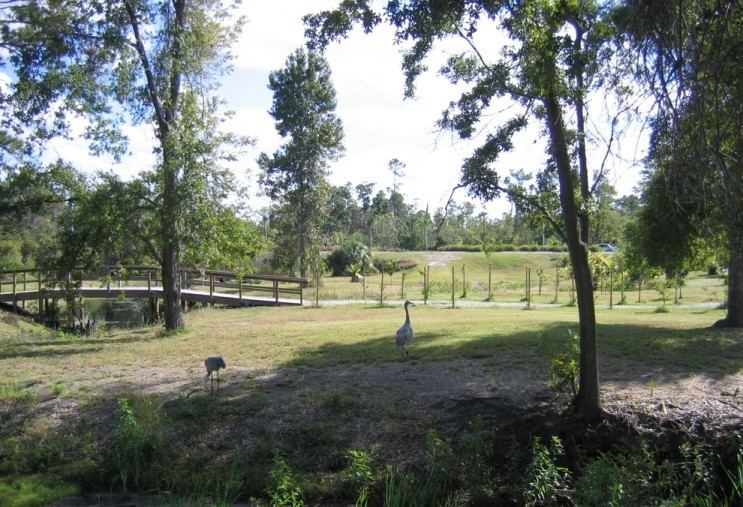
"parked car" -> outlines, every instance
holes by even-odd
[[[613,244],[609,243],[599,243],[598,245],[598,249],[600,252],[613,253],[616,251],[616,247]]]

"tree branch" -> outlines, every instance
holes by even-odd
[[[140,32],[136,13],[130,0],[125,0],[124,4],[130,19],[130,23],[135,39],[135,46],[144,70],[147,83],[147,89],[154,109],[161,135],[163,137],[169,132],[170,126],[165,116],[157,91],[156,81],[144,45]]]

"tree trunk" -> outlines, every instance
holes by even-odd
[[[584,73],[583,56],[581,52],[583,32],[582,27],[575,25],[576,37],[575,46],[576,60],[574,67],[577,94],[575,102],[577,137],[578,149],[577,148],[579,171],[579,180],[581,196],[584,203],[583,211],[579,214],[580,240],[590,246],[590,238],[589,219],[586,205],[591,197],[589,188],[586,146],[585,116],[584,95]]]
[[[179,245],[177,229],[178,217],[177,173],[171,156],[167,147],[168,141],[163,142],[163,166],[165,181],[163,197],[164,203],[161,220],[163,245],[162,256],[162,276],[163,282],[165,329],[174,330],[183,327],[184,323],[181,302],[180,282],[178,274]]]
[[[591,274],[588,262],[588,247],[582,242],[574,189],[573,178],[561,109],[556,95],[552,90],[544,98],[552,155],[556,164],[560,185],[560,198],[568,248],[574,275],[579,316],[580,352],[580,382],[579,391],[575,401],[575,411],[587,420],[594,420],[601,417],[602,413],[600,404],[596,339],[596,325]]]

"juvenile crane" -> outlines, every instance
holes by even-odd
[[[415,306],[415,304],[407,300],[404,305],[406,318],[404,323],[398,330],[396,334],[396,345],[401,349],[402,359],[408,359],[408,352],[405,347],[413,338],[413,330],[410,321],[408,306]]]
[[[221,356],[211,356],[206,359],[204,364],[206,368],[207,372],[205,379],[205,385],[207,380],[211,377],[211,392],[213,393],[214,378],[213,374],[216,370],[217,376],[217,390],[219,393],[219,385],[220,381],[219,376],[219,370],[227,367],[224,360]]]

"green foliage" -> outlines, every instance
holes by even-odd
[[[273,254],[278,262],[298,270],[302,276],[306,276],[313,256],[318,256],[329,191],[326,175],[328,164],[342,153],[343,130],[341,122],[335,115],[336,99],[330,76],[330,69],[322,54],[298,49],[287,58],[285,68],[272,72],[269,77],[269,87],[274,93],[272,107],[269,112],[276,122],[276,131],[287,141],[272,156],[262,153],[257,161],[262,171],[260,182],[268,194],[278,205],[279,220],[274,221],[278,234],[275,240],[278,247]]]
[[[274,460],[273,465],[269,472],[269,476],[273,483],[267,492],[270,498],[271,505],[277,507],[300,507],[304,505],[302,498],[302,491],[297,483],[292,471],[289,465],[284,457],[277,454]]]
[[[620,507],[626,504],[626,490],[621,478],[625,470],[606,454],[600,454],[597,458],[589,462],[576,482],[574,490],[576,503],[582,507]]]
[[[7,476],[0,478],[0,505],[7,507],[34,507],[48,505],[64,497],[73,496],[79,492],[79,488],[62,480],[57,476],[46,474],[35,474],[22,476]]]
[[[123,246],[122,237],[144,246],[146,252],[166,266],[169,274],[164,290],[173,302],[179,299],[174,275],[182,244],[192,244],[193,236],[219,206],[233,186],[227,164],[248,140],[221,131],[225,118],[215,93],[218,75],[228,68],[229,47],[238,33],[227,21],[227,9],[220,1],[198,0],[175,0],[166,9],[161,2],[128,2],[101,4],[83,2],[55,5],[20,3],[8,7],[15,21],[2,35],[15,76],[3,105],[23,126],[31,142],[43,143],[46,139],[69,132],[69,118],[83,116],[87,124],[85,135],[93,154],[107,153],[117,159],[127,150],[123,124],[149,122],[158,140],[158,166],[128,185],[109,178],[116,191],[109,206],[103,197],[93,194],[103,206],[88,217],[71,209],[73,227],[62,227],[70,238],[82,239],[81,251],[76,251],[72,240],[47,256],[57,265],[82,261],[88,266],[100,261],[101,249]],[[183,325],[179,304],[165,305],[165,326],[172,330]]]
[[[371,457],[367,451],[350,449],[346,452],[346,457],[350,462],[345,472],[356,493],[356,500],[355,505],[358,507],[366,507],[369,501],[370,489],[374,474]]]
[[[543,444],[540,438],[535,438],[532,447],[532,457],[526,471],[522,493],[525,501],[531,503],[537,502],[544,503],[556,502],[561,496],[565,496],[571,477],[570,471],[566,468],[558,465],[557,461],[565,454],[561,440],[556,436],[552,436],[548,444]]]
[[[229,465],[229,469],[225,470],[220,467],[205,470],[198,474],[190,481],[195,491],[186,501],[186,505],[196,505],[208,507],[230,507],[236,503],[242,490],[244,482],[241,476],[241,469],[245,466],[241,459],[236,458]]]
[[[162,441],[160,413],[152,398],[135,399],[134,405],[126,397],[122,397],[117,400],[116,419],[116,426],[112,451],[117,474],[123,491],[127,491],[130,486],[136,489],[140,489],[149,484],[157,483],[161,478],[159,474],[163,470],[165,459],[165,452]]]
[[[344,239],[340,246],[324,260],[331,271],[333,276],[341,276],[349,273],[353,270],[357,273],[364,271],[371,272],[373,268],[371,253],[366,245],[351,237]]]
[[[564,403],[568,403],[572,401],[577,394],[579,385],[579,338],[572,330],[568,330],[568,336],[563,349],[551,358],[550,365],[550,377],[547,384],[550,389],[554,391],[558,399]]]

